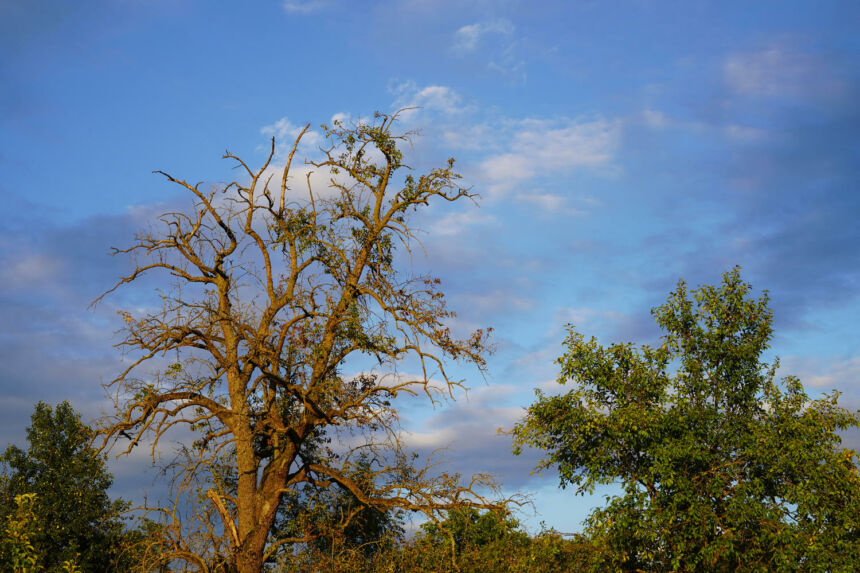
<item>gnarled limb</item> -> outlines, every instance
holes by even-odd
[[[148,439],[153,452],[171,429],[181,425],[201,434],[179,464],[181,492],[202,475],[217,486],[199,502],[210,504],[204,526],[210,533],[184,544],[176,509],[165,510],[175,530],[174,554],[190,563],[212,563],[213,550],[239,571],[257,571],[278,546],[306,542],[318,534],[301,533],[276,540],[270,538],[285,497],[297,492],[309,497],[333,487],[352,496],[361,505],[381,510],[421,511],[429,516],[460,507],[494,508],[499,504],[484,496],[495,491],[492,479],[480,475],[463,484],[458,476],[413,468],[400,442],[395,401],[399,395],[424,392],[432,400],[433,376],[451,393],[463,382],[448,375],[449,360],[460,361],[484,370],[491,328],[457,339],[445,324],[452,318],[437,278],[407,276],[398,266],[396,248],[410,250],[417,241],[409,220],[412,212],[437,200],[475,199],[471,191],[459,186],[453,163],[413,177],[398,146],[412,135],[395,133],[396,115],[377,114],[372,121],[323,128],[328,144],[312,165],[331,174],[329,193],[314,192],[307,178],[307,194],[293,192],[288,185],[293,158],[310,126],[301,129],[280,172],[272,171],[278,155],[274,139],[263,165],[255,170],[229,151],[223,157],[235,163],[244,177],[210,192],[161,171],[167,180],[193,194],[194,212],[164,214],[160,231],[140,235],[132,247],[116,251],[144,259],[104,295],[151,272],[166,272],[172,282],[160,310],[137,317],[125,312],[126,337],[118,346],[139,354],[109,386],[115,401],[116,414],[104,420],[99,432],[103,448],[128,438],[123,454]],[[363,355],[375,358],[378,370],[394,370],[407,358],[421,366],[421,375],[384,386],[373,371],[349,378],[341,373],[352,358]],[[374,469],[359,483],[350,473],[356,452],[373,452]],[[142,367],[174,354],[180,358],[163,373],[145,382]],[[218,546],[196,561],[186,556],[201,549],[204,538]],[[327,446],[350,431],[352,440]],[[277,192],[269,188],[273,179],[281,181]]]

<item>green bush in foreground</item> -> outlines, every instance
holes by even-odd
[[[120,515],[128,506],[124,501],[111,501],[107,493],[113,477],[107,472],[104,458],[89,447],[90,429],[81,422],[77,413],[68,402],[62,402],[54,409],[40,401],[36,406],[27,432],[28,450],[24,451],[15,446],[9,446],[0,457],[4,471],[0,479],[0,522],[5,526],[4,549],[0,554],[0,569],[7,571],[67,571],[75,564],[76,569],[85,572],[115,571],[120,564],[126,534]]]
[[[335,552],[326,551],[317,546],[311,546],[281,561],[276,571],[306,571],[310,573],[402,573],[418,572],[439,573],[497,573],[510,572],[559,573],[579,570],[586,565],[589,545],[582,537],[570,540],[551,530],[544,531],[535,536],[527,534],[515,519],[506,514],[465,509],[449,512],[447,519],[439,523],[425,523],[412,539],[397,538],[388,543],[379,545],[382,549],[371,554],[363,553],[355,548],[345,548]]]

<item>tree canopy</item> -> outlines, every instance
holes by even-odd
[[[568,392],[553,396],[541,393],[514,430],[516,454],[529,445],[547,451],[538,469],[556,468],[562,486],[574,486],[577,492],[591,491],[596,484],[618,484],[624,491],[588,517],[587,532],[598,551],[594,570],[770,571],[775,570],[850,571],[860,562],[860,486],[855,451],[841,447],[839,431],[858,426],[860,416],[837,406],[837,392],[812,399],[795,376],[777,379],[778,359],[769,365],[761,360],[772,338],[772,317],[767,294],[755,299],[737,267],[723,276],[722,284],[689,291],[683,280],[653,315],[665,333],[659,346],[601,345],[570,327],[565,353],[558,361],[561,368],[559,383],[573,385]]]
[[[326,189],[313,188],[311,176],[295,182],[291,174],[292,160],[308,127],[300,132],[282,166],[276,168],[276,141],[260,167],[254,170],[232,152],[225,155],[242,173],[236,181],[209,189],[163,174],[194,197],[190,213],[165,213],[158,228],[140,235],[132,247],[116,251],[133,255],[135,268],[115,288],[154,271],[168,279],[161,309],[139,315],[124,313],[126,336],[120,346],[136,357],[111,385],[116,412],[99,429],[105,445],[123,442],[126,453],[149,438],[154,452],[171,427],[185,426],[200,435],[187,449],[181,484],[192,484],[195,475],[231,472],[235,479],[210,481],[204,489],[210,513],[219,521],[206,520],[207,534],[174,534],[171,555],[205,571],[219,563],[242,572],[257,572],[286,545],[312,542],[321,534],[312,528],[275,539],[272,532],[286,498],[316,490],[345,490],[359,504],[381,510],[423,511],[429,515],[464,506],[496,507],[482,496],[495,484],[483,475],[465,479],[416,465],[401,443],[394,400],[405,394],[424,393],[431,401],[435,383],[450,392],[462,383],[449,375],[449,361],[460,361],[484,369],[489,330],[457,334],[447,324],[452,316],[437,278],[415,275],[398,261],[396,250],[410,251],[416,243],[411,216],[433,202],[471,199],[474,194],[459,185],[453,160],[422,175],[411,174],[400,147],[411,135],[395,131],[397,115],[378,114],[371,120],[322,128],[327,142],[313,168],[331,175]],[[188,528],[175,506],[158,508],[175,532]],[[360,355],[376,364],[359,372],[347,372],[348,361]],[[411,359],[417,374],[403,374],[400,365]],[[178,360],[166,368],[156,366],[164,355]],[[355,508],[343,516],[346,520],[368,515]],[[359,458],[367,461],[367,470],[356,480]]]
[[[106,492],[113,481],[105,466],[105,459],[89,446],[93,432],[80,421],[79,415],[67,401],[54,408],[40,401],[36,406],[26,433],[29,447],[26,451],[10,445],[0,457],[5,470],[0,485],[0,524],[15,519],[26,527],[34,567],[49,571],[60,570],[64,562],[74,562],[83,573],[115,570],[121,557],[124,527],[120,517],[128,504],[120,500],[112,502]],[[12,563],[4,563],[11,571]]]

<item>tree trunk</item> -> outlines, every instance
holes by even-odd
[[[236,569],[237,573],[259,573],[262,571],[263,559],[263,547],[252,547],[253,543],[246,543],[238,554],[236,560]]]

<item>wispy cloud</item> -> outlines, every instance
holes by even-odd
[[[264,126],[260,129],[260,133],[267,136],[274,137],[276,141],[276,151],[279,156],[285,155],[292,147],[296,139],[303,130],[304,126],[293,124],[287,117],[282,117],[274,123]],[[306,148],[314,149],[322,142],[322,134],[310,128],[303,136],[301,141],[301,145]]]
[[[445,236],[451,236],[461,234],[465,229],[478,225],[488,225],[497,221],[493,216],[475,209],[471,209],[466,211],[460,211],[449,213],[434,223],[431,228],[431,232],[436,235]]]
[[[454,34],[454,41],[452,47],[453,53],[461,57],[472,56],[479,54],[486,59],[486,66],[488,70],[499,74],[517,83],[524,83],[526,78],[525,67],[525,60],[521,58],[518,52],[519,39],[514,36],[515,27],[509,20],[503,19],[478,22],[460,27]]]
[[[514,197],[519,201],[533,206],[542,212],[546,213],[557,214],[574,215],[574,216],[587,214],[586,210],[574,208],[568,205],[568,198],[559,194],[536,191],[525,193],[519,193]]]
[[[510,138],[509,148],[503,152],[489,157],[482,162],[480,168],[484,178],[491,184],[494,191],[505,192],[522,182],[538,176],[559,174],[578,168],[597,168],[609,165],[613,159],[620,135],[620,123],[603,119],[585,120],[559,120],[527,119],[518,122]]]
[[[286,12],[297,14],[308,14],[322,10],[328,7],[331,2],[323,0],[288,0],[283,3],[283,7]]]
[[[426,111],[450,116],[458,114],[466,110],[461,96],[450,87],[441,85],[431,85],[420,87],[413,81],[409,80],[392,86],[391,90],[395,97],[394,105],[399,108],[418,108]],[[411,119],[415,114],[414,110],[401,115],[401,119]]]
[[[787,356],[782,362],[780,373],[784,375],[796,375],[805,386],[827,391],[838,388],[844,391],[848,389],[854,390],[852,398],[855,402],[860,396],[860,389],[856,388],[856,381],[860,379],[860,357],[850,356],[829,357]]]
[[[647,108],[634,115],[628,120],[628,124],[639,124],[656,131],[665,130],[682,130],[703,135],[709,137],[722,137],[732,142],[741,143],[746,143],[764,140],[770,135],[766,129],[735,123],[710,123],[699,120],[682,119],[671,115],[661,110]]]
[[[434,146],[448,154],[452,149],[466,151],[466,165],[472,166],[466,174],[469,185],[475,185],[478,193],[486,199],[509,194],[516,189],[515,199],[524,205],[529,205],[543,213],[574,215],[584,215],[594,204],[594,198],[588,201],[553,188],[540,188],[544,179],[567,175],[577,170],[599,171],[605,174],[613,173],[617,166],[613,163],[625,123],[623,119],[585,118],[508,118],[471,104],[450,87],[438,85],[422,86],[410,80],[396,85],[390,90],[396,95],[395,107],[416,107],[402,114],[400,118],[409,123],[421,125],[425,137],[422,145]],[[491,224],[495,219],[485,213],[444,219],[432,228],[434,232],[447,236],[459,234],[470,226]],[[578,205],[569,204],[575,199]]]
[[[791,97],[816,94],[821,95],[839,93],[843,84],[830,75],[825,62],[821,59],[809,54],[777,47],[773,47],[765,50],[732,54],[727,57],[723,66],[724,77],[727,84],[732,90],[741,95],[761,97]]]
[[[763,129],[744,125],[732,124],[723,126],[723,134],[730,140],[740,143],[754,142],[763,140],[768,137],[768,131]]]
[[[474,52],[478,47],[482,40],[488,35],[494,35],[509,36],[514,33],[515,27],[511,22],[505,19],[501,19],[487,22],[478,22],[468,25],[463,26],[456,31],[454,35],[454,49],[458,52]]]
[[[29,253],[16,252],[12,253],[4,253],[0,258],[4,263],[0,272],[0,282],[4,283],[4,288],[10,289],[21,288],[32,289],[35,284],[44,284],[56,280],[63,266],[60,259],[45,253]]]
[[[465,475],[477,473],[488,473],[497,477],[505,486],[514,488],[523,487],[538,459],[537,452],[530,452],[517,457],[511,455],[511,437],[497,433],[499,429],[508,430],[521,418],[523,411],[522,407],[505,405],[517,389],[512,386],[495,384],[490,387],[479,387],[470,391],[467,397],[460,398],[454,403],[426,421],[421,430],[408,435],[405,441],[409,447],[428,453],[442,449],[448,466]]]
[[[487,150],[500,149],[499,145],[494,136],[494,130],[490,125],[479,123],[457,123],[445,126],[441,135],[442,140],[446,148],[450,149],[473,150]]]

